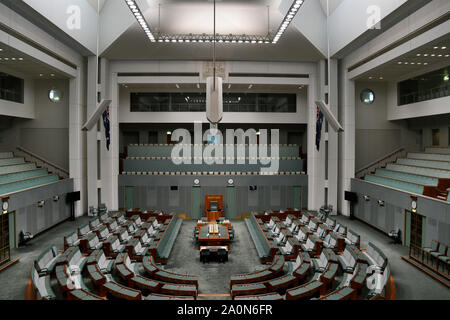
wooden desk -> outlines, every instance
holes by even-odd
[[[229,233],[228,228],[222,225],[218,224],[218,228],[219,232],[217,233],[209,233],[209,224],[205,224],[207,225],[203,225],[199,226],[199,232],[198,241],[202,244],[209,246],[216,246],[230,241],[230,237]]]

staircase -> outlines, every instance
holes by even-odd
[[[450,201],[450,148],[438,147],[440,148],[430,147],[423,152],[412,152],[406,153],[403,148],[389,155],[380,161],[377,161],[357,172],[358,178],[374,183],[416,194],[424,195],[430,197],[443,201]],[[391,159],[390,163],[386,159]]]

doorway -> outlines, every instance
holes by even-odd
[[[9,214],[7,213],[5,214],[1,214],[0,217],[0,265],[9,261],[10,261],[10,247],[11,249],[10,229]]]
[[[132,186],[129,186],[125,187],[125,200],[124,198],[125,207],[128,211],[128,209],[133,209],[135,208],[134,203],[134,187]]]
[[[233,186],[228,186],[226,190],[226,207],[225,216],[229,219],[233,218],[236,216],[235,205],[235,187]]]
[[[432,129],[432,145],[435,146],[439,146],[440,144],[440,129]]]
[[[405,233],[405,240],[406,246],[412,246],[422,248],[426,241],[426,237],[425,233],[426,227],[426,217],[423,216],[417,213],[412,212],[407,210],[406,212]]]
[[[298,186],[294,186],[294,192],[293,207],[300,210],[302,209],[302,187]]]
[[[201,187],[197,186],[193,186],[192,189],[192,206],[191,217],[194,219],[201,219],[202,215],[201,208],[202,198],[201,191]]]

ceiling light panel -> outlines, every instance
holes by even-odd
[[[273,44],[276,44],[282,36],[292,21],[294,19],[300,8],[303,4],[305,0],[297,0],[295,1],[294,1],[283,20],[275,36],[272,41]]]
[[[144,31],[151,42],[156,42],[156,40],[150,28],[145,19],[145,18],[137,4],[136,1],[132,0],[125,0],[126,3],[129,8]]]
[[[241,35],[235,35],[231,34],[227,35],[216,34],[216,37],[212,34],[158,34],[154,35],[146,21],[136,1],[134,0],[125,0],[127,5],[144,31],[147,35],[151,42],[170,43],[212,43],[216,42],[221,43],[269,44],[271,43],[276,44],[284,33],[287,28],[295,17],[300,8],[303,4],[305,0],[294,0],[291,6],[279,27],[275,36],[267,35],[268,36],[248,35],[245,34]]]

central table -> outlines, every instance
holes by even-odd
[[[201,245],[210,246],[217,246],[230,241],[230,237],[229,233],[228,228],[220,224],[217,224],[218,229],[218,233],[210,233],[210,224],[206,224],[206,225],[199,226],[200,231],[199,229],[198,241],[199,241]]]

